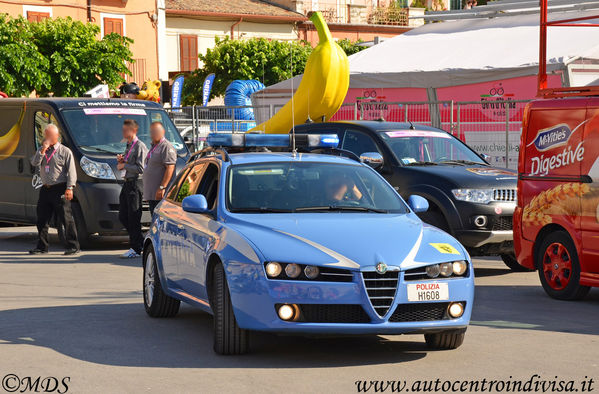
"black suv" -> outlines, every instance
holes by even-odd
[[[421,195],[428,200],[430,207],[428,211],[420,214],[421,219],[455,236],[469,251],[471,255],[500,255],[507,266],[513,270],[523,270],[514,257],[513,244],[512,217],[516,204],[517,175],[515,171],[490,166],[485,160],[465,144],[445,131],[427,126],[406,123],[375,121],[345,121],[341,122],[314,123],[297,126],[294,132],[298,134],[338,134],[340,143],[339,148],[349,151],[370,161],[382,159],[383,163],[377,168],[380,173],[405,198],[413,194]]]

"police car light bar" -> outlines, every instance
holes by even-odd
[[[216,147],[245,148],[243,147],[267,147],[292,148],[292,134],[263,134],[229,133],[210,133],[207,138],[206,141],[209,146]],[[300,148],[308,148],[312,149],[325,148],[337,148],[339,141],[337,134],[295,134],[296,146]]]

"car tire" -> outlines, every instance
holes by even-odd
[[[178,313],[180,305],[180,301],[164,293],[161,283],[154,250],[150,244],[147,248],[144,254],[143,279],[143,290],[144,304],[146,312],[149,316],[158,318],[165,317],[173,317]]]
[[[226,355],[236,355],[246,353],[249,347],[249,332],[239,327],[236,321],[234,314],[227,282],[222,264],[218,264],[214,267],[213,274],[213,281],[214,291],[212,299],[213,303],[212,309],[214,316],[214,350],[217,354]]]
[[[506,266],[511,270],[515,272],[530,272],[534,270],[532,270],[519,264],[514,254],[503,254],[502,253],[501,258]]]
[[[92,237],[88,232],[81,207],[78,203],[72,201],[71,207],[73,218],[77,232],[77,236],[80,248],[85,249],[89,249],[92,245]]]
[[[578,300],[586,296],[591,287],[580,285],[580,274],[581,270],[577,253],[575,246],[568,233],[564,231],[555,231],[546,236],[541,243],[536,258],[536,266],[538,270],[541,283],[545,291],[550,297],[561,300]]]
[[[441,212],[437,210],[431,210],[429,211],[423,212],[419,214],[420,219],[425,222],[442,230],[450,234],[450,229],[447,220]]]
[[[426,334],[424,335],[427,346],[432,349],[439,350],[446,350],[455,349],[462,345],[465,337],[466,329],[459,329],[457,330],[449,330],[436,333]]]

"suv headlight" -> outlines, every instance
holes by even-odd
[[[451,191],[457,200],[476,203],[486,204],[494,200],[494,189],[455,189]]]
[[[103,179],[116,179],[115,175],[112,169],[109,164],[102,162],[97,162],[90,159],[83,155],[80,161],[80,165],[83,171],[89,176],[94,178]]]

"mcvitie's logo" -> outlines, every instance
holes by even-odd
[[[564,124],[560,124],[546,129],[540,130],[537,135],[533,142],[538,151],[545,151],[559,146],[566,145],[572,133],[568,125]]]

